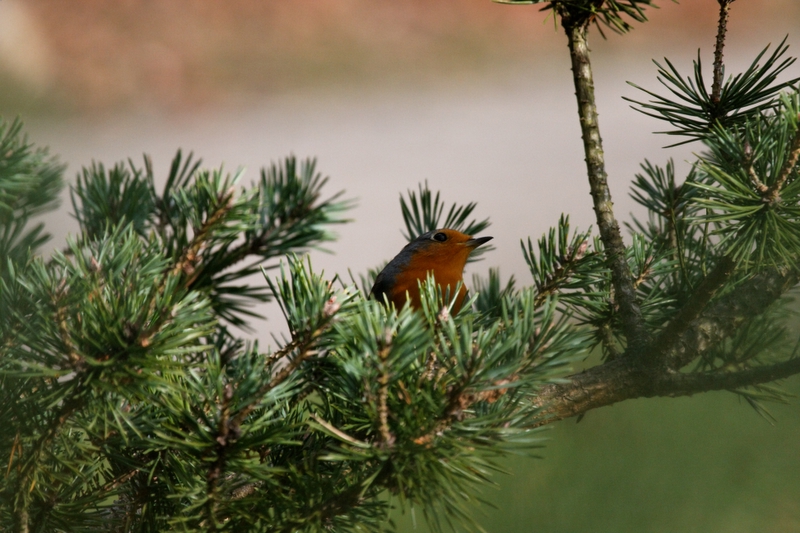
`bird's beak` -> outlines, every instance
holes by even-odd
[[[472,238],[464,243],[468,248],[473,249],[478,247],[492,239],[493,237],[490,236],[486,237]]]

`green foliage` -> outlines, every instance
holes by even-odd
[[[559,306],[562,312],[577,319],[578,323],[589,326],[593,339],[592,346],[600,346],[606,358],[613,358],[620,354],[625,342],[622,333],[609,270],[605,264],[602,244],[598,238],[591,238],[590,233],[574,231],[570,237],[569,217],[561,216],[558,228],[551,228],[548,234],[541,237],[536,246],[528,239],[527,246],[521,242],[523,254],[532,274],[537,292],[536,298],[539,303],[548,297],[557,295]],[[664,323],[673,311],[672,297],[665,289],[664,285],[670,274],[674,272],[674,263],[661,253],[654,242],[634,234],[633,242],[626,250],[628,263],[634,278],[634,284],[646,321],[655,328]]]
[[[83,168],[74,188],[71,192],[72,205],[83,234],[88,238],[93,239],[100,237],[109,226],[114,227],[125,221],[130,222],[138,233],[146,235],[148,219],[154,210],[153,197],[150,193],[151,182],[142,178],[142,171],[134,166],[133,162],[129,160],[127,166],[120,162],[107,172],[102,163],[93,162],[90,168]],[[148,178],[152,179],[152,175],[148,173]]]
[[[555,377],[572,356],[584,347],[583,339],[567,334],[567,323],[556,315],[552,303],[535,309],[533,294],[507,295],[502,299],[500,316],[488,326],[477,326],[475,313],[461,313],[455,319],[439,311],[444,305],[440,288],[430,278],[423,288],[424,316],[406,307],[399,313],[389,312],[377,302],[361,300],[351,316],[339,312],[333,326],[335,353],[329,355],[324,374],[313,381],[320,398],[316,421],[340,441],[337,449],[325,458],[330,461],[355,461],[374,464],[368,482],[383,481],[402,507],[413,505],[421,508],[434,525],[441,521],[457,523],[469,517],[469,508],[475,501],[473,485],[488,481],[489,472],[498,468],[493,459],[511,451],[538,445],[537,436],[528,429],[535,413],[526,407],[526,397],[542,383]]]
[[[495,268],[489,268],[488,279],[484,281],[479,275],[473,275],[473,288],[476,294],[474,302],[475,307],[481,315],[489,317],[497,317],[501,311],[503,299],[511,295],[515,294],[516,290],[515,286],[516,282],[513,276],[511,276],[505,286],[502,286],[500,278],[499,269]]]
[[[648,220],[644,222],[634,218],[627,226],[632,233],[637,233],[653,245],[654,250],[672,263],[673,270],[662,278],[664,287],[678,305],[684,303],[695,287],[701,282],[712,267],[717,256],[711,234],[716,225],[709,222],[696,223],[705,210],[698,202],[700,188],[694,184],[703,184],[703,179],[698,174],[696,167],[692,167],[683,183],[677,183],[673,163],[670,159],[663,168],[646,161],[641,166],[643,173],[637,174],[632,187],[631,198],[648,209]]]
[[[104,454],[125,454],[124,449],[108,447],[108,443],[90,438],[98,430],[118,437],[135,430],[130,419],[139,414],[132,406],[145,405],[171,389],[185,374],[185,362],[198,358],[207,348],[201,339],[214,329],[215,319],[207,301],[199,293],[186,291],[177,276],[164,273],[167,262],[157,243],[142,241],[129,225],[83,246],[73,242],[70,246],[72,259],[57,252],[49,264],[37,258],[8,282],[29,305],[13,307],[0,324],[0,338],[6,339],[0,357],[4,408],[1,413],[4,457],[8,457],[9,471],[1,496],[4,508],[24,511],[45,531],[72,523],[90,530],[103,524],[100,502],[118,495],[114,473]]]
[[[790,298],[783,298],[766,313],[757,316],[747,323],[732,336],[712,349],[696,362],[695,372],[710,372],[729,371],[755,368],[784,360],[788,354],[790,358],[797,357],[800,344],[796,331],[788,325],[797,323],[799,317],[797,311],[790,304]],[[760,384],[741,388],[731,391],[747,402],[760,416],[771,422],[776,421],[765,405],[766,402],[787,403],[793,395],[772,384]]]

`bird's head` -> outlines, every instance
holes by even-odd
[[[433,267],[448,267],[463,270],[469,255],[474,249],[492,239],[492,237],[482,237],[476,238],[452,229],[437,229],[420,235],[409,243],[404,251],[408,251],[414,262],[420,261]]]

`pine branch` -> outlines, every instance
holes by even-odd
[[[214,452],[215,458],[206,475],[206,493],[207,497],[206,506],[207,519],[214,528],[219,527],[216,504],[217,488],[220,477],[225,467],[229,442],[229,437],[233,434],[233,441],[239,436],[240,430],[239,424],[230,424],[230,416],[231,400],[233,396],[233,388],[230,383],[226,383],[223,392],[221,410],[218,422],[216,444]]]
[[[359,504],[365,492],[372,486],[381,486],[391,479],[392,471],[392,466],[391,461],[385,461],[378,472],[374,475],[359,483],[353,484],[342,491],[321,502],[311,510],[311,514],[318,516],[323,523],[328,522],[337,516],[345,514],[349,512]],[[285,530],[289,533],[295,529]]]
[[[621,353],[618,347],[614,334],[613,328],[610,322],[607,321],[598,327],[598,334],[603,351],[606,360],[612,360],[621,356]]]
[[[788,48],[785,38],[765,60],[763,65],[759,64],[769,48],[765,47],[744,72],[728,78],[720,88],[718,100],[713,99],[713,86],[710,92],[705,84],[700,53],[693,63],[693,76],[684,78],[672,62],[665,58],[665,66],[654,60],[658,70],[658,80],[672,95],[663,96],[632,83],[628,83],[653,98],[648,102],[642,102],[625,97],[624,99],[634,104],[633,108],[648,116],[665,121],[676,129],[657,132],[662,134],[687,136],[687,140],[681,141],[669,146],[674,146],[708,138],[714,128],[720,126],[727,128],[740,127],[760,111],[772,107],[781,91],[785,89],[793,90],[800,77],[778,83],[778,77],[795,62],[795,58],[784,57]],[[715,75],[723,76],[724,70],[720,61],[715,67]]]
[[[605,170],[604,157],[594,93],[594,84],[587,38],[589,21],[564,7],[562,14],[562,22],[568,37],[572,68],[577,100],[589,182],[598,226],[610,270],[622,324],[629,346],[643,347],[649,340],[636,294],[630,269],[626,259],[625,246],[621,238],[619,224],[613,213],[613,204]]]
[[[698,58],[694,79],[684,80],[671,65],[658,73],[672,94],[642,107],[709,146],[684,185],[676,186],[674,171],[645,165],[634,196],[652,215],[626,248],[613,209],[600,134],[587,36],[590,23],[625,33],[651,0],[524,0],[554,8],[567,33],[590,188],[601,237],[569,232],[567,217],[535,246],[522,247],[536,285],[518,290],[492,273],[473,309],[449,316],[446,295],[431,281],[424,283],[422,309],[389,310],[348,287],[341,290],[295,257],[289,259],[289,273],[267,283],[272,292],[230,283],[256,271],[256,263],[333,239],[327,228],[350,203],[319,196],[325,180],[310,161],[299,165],[293,157],[263,173],[259,185],[234,196],[235,177],[200,171],[191,158],[175,157],[163,194],[156,192],[151,162],[85,169],[72,196],[82,233],[67,258],[57,252],[50,263],[30,259],[26,249],[40,242],[42,234],[19,223],[50,198],[59,170],[17,150],[0,150],[0,251],[16,251],[0,269],[0,313],[10,307],[11,321],[0,320],[0,428],[0,446],[8,462],[3,492],[14,507],[0,516],[0,530],[13,522],[17,531],[128,529],[134,531],[200,528],[291,531],[380,531],[385,527],[386,491],[423,509],[435,530],[440,522],[461,525],[501,454],[537,444],[530,428],[631,398],[687,395],[712,390],[731,390],[753,402],[765,383],[800,373],[800,357],[782,352],[794,332],[779,299],[800,280],[800,208],[798,101],[796,90],[778,100],[776,77],[792,64],[783,42],[760,66],[761,53],[746,72],[725,82],[722,58],[730,0],[721,0],[711,93],[704,87]],[[291,340],[270,355],[233,337],[219,322],[249,312],[244,302],[277,299],[289,325]],[[471,219],[476,204],[446,206],[426,185],[401,203],[408,236],[443,225],[473,234],[489,222]],[[563,380],[566,366],[600,344],[605,362]],[[18,161],[47,172],[3,176],[3,161]]]
[[[378,406],[380,445],[385,449],[390,449],[394,444],[396,440],[389,427],[389,409],[388,405],[389,383],[390,381],[388,359],[391,349],[389,342],[378,351],[378,357],[380,361],[380,373],[378,379],[379,388],[378,393]]]
[[[271,377],[257,392],[253,397],[261,398],[291,377],[297,369],[303,362],[316,353],[314,349],[315,342],[327,327],[329,323],[325,323],[322,327],[301,338],[296,339],[270,357],[270,361],[277,361],[296,351],[294,358]],[[233,417],[228,425],[236,431],[243,424],[245,420],[259,405],[254,401]]]

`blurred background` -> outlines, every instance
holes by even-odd
[[[259,169],[290,154],[318,158],[318,169],[330,178],[328,193],[343,190],[358,202],[327,253],[312,251],[314,267],[332,274],[360,273],[391,258],[404,245],[398,196],[425,180],[449,202],[478,201],[477,218],[490,217],[496,250],[468,270],[484,275],[492,265],[526,285],[531,281],[519,249],[519,239],[538,238],[566,212],[580,229],[594,224],[587,184],[565,35],[537,6],[505,6],[485,0],[407,0],[399,3],[364,0],[229,0],[221,3],[192,0],[0,0],[0,112],[8,119],[21,115],[32,141],[47,146],[68,165],[68,181],[93,160],[106,164],[150,154],[163,180],[176,150],[193,151],[210,167],[247,168],[246,181],[257,178]],[[797,404],[770,407],[777,422],[769,424],[729,393],[713,393],[691,398],[632,401],[591,412],[580,424],[567,420],[543,432],[542,459],[513,458],[503,464],[513,474],[497,476],[497,489],[487,489],[481,522],[489,532],[800,532],[800,421]],[[706,69],[711,65],[717,14],[716,0],[688,0],[681,4],[661,0],[659,9],[647,10],[650,21],[624,36],[591,32],[596,87],[610,183],[619,219],[642,213],[627,195],[630,182],[644,158],[661,165],[673,157],[682,176],[698,144],[663,150],[673,139],[651,134],[665,126],[634,111],[620,97],[645,98],[626,81],[659,91],[652,60],[667,57],[686,75],[699,52]],[[771,0],[733,3],[725,56],[729,74],[746,68],[762,48],[787,36],[793,54],[800,43],[800,1]],[[66,194],[60,210],[47,218],[53,247],[62,247],[67,234],[77,229]],[[286,331],[277,308],[265,306],[266,319],[245,334],[272,345],[271,335]],[[395,516],[401,531],[426,531],[421,517],[408,512]],[[784,385],[800,393],[798,379]]]

